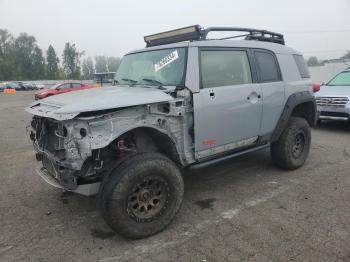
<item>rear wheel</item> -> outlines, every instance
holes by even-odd
[[[291,117],[285,129],[282,133],[279,139],[271,145],[271,154],[273,162],[278,166],[285,169],[293,170],[298,168],[302,166],[305,162],[309,153],[311,141],[311,133],[310,128],[308,123],[305,119],[297,117]]]
[[[103,216],[110,227],[118,233],[128,238],[136,239],[146,237],[154,234],[162,230],[169,224],[176,214],[182,202],[184,187],[182,176],[177,166],[169,159],[161,154],[151,153],[134,155],[126,160],[115,169],[102,183],[99,195],[100,206]]]

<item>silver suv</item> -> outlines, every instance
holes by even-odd
[[[285,169],[296,169],[303,165],[309,153],[311,137],[310,128],[316,122],[316,107],[308,71],[301,53],[284,45],[283,35],[268,31],[245,28],[225,28],[219,27],[203,29],[199,26],[192,26],[145,37],[146,48],[125,55],[115,76],[114,86],[79,91],[50,97],[33,103],[26,110],[34,116],[31,122],[30,135],[35,147],[37,160],[43,164],[37,173],[53,186],[85,195],[98,194],[100,209],[107,223],[117,232],[128,238],[142,238],[156,233],[165,228],[175,216],[182,202],[184,187],[181,170],[185,168],[198,168],[246,153],[271,147],[272,160],[276,165]],[[239,32],[243,40],[209,39],[208,34],[214,31]]]
[[[319,117],[319,121],[324,120],[343,120],[350,121],[350,68],[345,70],[338,74],[326,84],[322,85],[320,90],[316,96],[316,101],[318,109],[320,113]]]

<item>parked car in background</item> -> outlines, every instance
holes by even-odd
[[[33,87],[31,83],[24,83],[25,90],[30,91],[28,90],[33,90]]]
[[[17,83],[7,82],[3,82],[5,83],[1,83],[0,86],[0,90],[2,93],[4,89],[12,89],[21,90],[21,88]]]
[[[43,99],[44,98],[54,95],[56,95],[69,92],[81,90],[92,88],[94,88],[94,86],[92,86],[80,83],[64,82],[66,83],[61,83],[53,86],[50,88],[36,93],[35,96],[35,100]]]
[[[6,83],[0,83],[0,92],[3,92],[4,89],[6,89]]]
[[[30,83],[24,82],[18,82],[18,84],[23,88],[20,90],[23,90],[27,91],[34,90],[34,86]]]
[[[4,92],[2,91],[6,88],[5,83],[0,83],[0,92]]]
[[[3,82],[5,83],[0,83],[0,91],[3,92],[5,88],[6,89],[13,89],[20,90],[20,89],[19,85],[18,85],[14,83],[8,82]]]
[[[315,95],[316,97],[316,102],[318,109],[320,113],[319,118],[319,122],[325,119],[338,120],[345,120],[350,121],[350,67],[337,75],[327,83],[322,85],[319,92]]]
[[[33,90],[38,90],[38,88],[36,84],[35,83],[31,83],[32,89]]]
[[[18,82],[16,83],[19,87],[18,91],[19,90],[26,90],[26,88],[23,82]]]
[[[39,90],[46,89],[46,86],[43,84],[34,84],[36,85],[36,89]]]

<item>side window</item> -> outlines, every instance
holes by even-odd
[[[248,57],[246,51],[232,50],[203,50],[200,52],[201,70],[201,74],[202,88],[207,88],[225,86],[244,84],[252,83],[252,79],[250,67]]]
[[[304,59],[302,55],[293,55],[295,61],[297,65],[301,78],[310,78],[310,76],[309,71],[307,67]]]
[[[79,83],[74,83],[73,82],[72,87],[75,88],[81,87],[81,84]]]
[[[256,51],[254,51],[260,75],[260,81],[263,82],[272,82],[281,81],[281,78],[277,62],[275,58],[272,54],[266,52]]]
[[[60,89],[67,89],[71,88],[71,85],[69,84],[64,84],[60,86]]]

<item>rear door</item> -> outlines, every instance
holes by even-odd
[[[281,72],[278,61],[274,53],[267,50],[255,49],[253,52],[258,75],[258,80],[261,86],[263,102],[263,109],[261,126],[260,135],[264,137],[269,137],[275,128],[283,110],[285,98],[285,83],[283,82]]]
[[[201,89],[199,93],[194,93],[193,97],[194,101],[194,116],[195,144],[196,158],[202,158],[221,153],[252,144],[256,141],[259,133],[262,110],[262,106],[261,87],[256,81],[255,69],[252,65],[252,58],[250,53],[247,49],[219,48],[214,49],[199,48]]]

